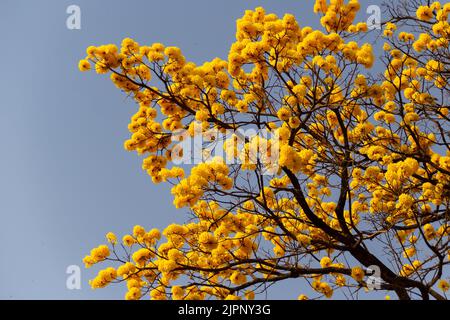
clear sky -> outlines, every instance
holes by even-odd
[[[125,291],[124,285],[93,291],[87,283],[97,269],[85,271],[80,260],[94,247],[104,242],[105,232],[112,231],[119,235],[129,233],[135,224],[161,228],[172,222],[183,223],[186,218],[185,211],[173,208],[169,185],[154,186],[141,167],[141,158],[123,149],[123,142],[129,135],[127,128],[129,118],[136,110],[135,104],[113,86],[107,77],[80,73],[77,67],[78,60],[84,57],[86,46],[110,43],[119,44],[124,37],[131,37],[143,44],[158,42],[182,48],[188,60],[200,63],[217,57],[226,58],[235,33],[235,20],[243,15],[244,10],[262,6],[268,11],[279,14],[290,13],[296,15],[301,26],[309,25],[317,27],[319,19],[312,11],[314,0],[252,0],[248,1],[212,0],[129,0],[125,1],[77,0],[42,0],[38,1],[0,0],[0,38],[2,42],[0,53],[0,205],[0,299],[122,299]],[[278,299],[291,299],[309,290],[303,288],[296,280],[276,286],[267,297]],[[82,290],[67,290],[66,285],[66,268],[73,264],[82,266]],[[81,30],[67,30],[66,25],[66,8],[73,4],[81,7]],[[378,0],[362,1],[361,21],[367,19],[366,9],[369,4],[381,4]]]

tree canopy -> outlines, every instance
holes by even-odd
[[[292,13],[279,17],[259,7],[248,11],[236,23],[236,41],[231,45],[227,59],[216,58],[201,65],[187,61],[181,49],[157,43],[142,45],[129,38],[123,40],[120,47],[113,44],[87,47],[87,58],[80,61],[79,69],[86,72],[93,67],[98,74],[108,74],[115,86],[137,102],[139,106],[128,127],[131,135],[124,145],[126,149],[144,157],[142,167],[155,183],[172,183],[173,205],[188,214],[184,224],[172,224],[161,230],[137,226],[120,240],[112,232],[106,235],[109,244],[96,247],[83,260],[87,268],[99,263],[107,264],[90,283],[93,288],[101,288],[112,283],[127,283],[126,299],[253,299],[255,295],[269,289],[271,283],[296,278],[301,284],[293,297],[308,299],[301,286],[310,286],[317,295],[308,298],[332,298],[334,291],[346,289],[350,294],[372,290],[392,291],[401,299],[445,299],[448,288],[450,173],[449,122],[450,26],[448,20],[450,3],[410,1],[384,5],[384,17],[380,38],[384,43],[381,56],[376,56],[371,44],[363,41],[369,30],[367,23],[354,21],[360,6],[357,0],[316,0],[314,8],[324,29],[318,30],[300,25]],[[191,157],[190,141],[200,138],[200,157]],[[192,159],[191,163],[180,163],[182,159]],[[375,63],[379,67],[369,72]]]

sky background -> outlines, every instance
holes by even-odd
[[[0,178],[0,299],[122,299],[126,288],[122,285],[94,291],[87,284],[100,268],[84,269],[80,260],[94,247],[105,242],[104,235],[111,230],[120,236],[131,231],[135,223],[150,228],[161,228],[173,222],[182,223],[186,218],[185,211],[173,208],[169,184],[153,185],[150,178],[141,168],[141,159],[134,153],[125,152],[122,144],[129,136],[127,125],[137,106],[114,86],[106,76],[79,72],[77,66],[79,60],[85,56],[85,48],[91,45],[114,43],[119,44],[124,37],[132,37],[143,45],[158,42],[181,47],[188,60],[200,63],[217,57],[226,58],[235,34],[235,20],[241,17],[246,9],[262,6],[269,12],[278,14],[291,13],[296,16],[301,26],[310,25],[318,28],[319,17],[312,12],[313,0],[230,1],[206,0],[124,1],[0,0],[0,38],[2,42],[0,55]],[[269,299],[294,299],[301,293],[309,293],[299,280],[280,283],[267,294]],[[66,268],[70,265],[80,265],[82,272],[82,290],[67,290],[66,285]],[[68,5],[78,5],[81,9],[81,30],[66,29],[67,9]],[[365,21],[368,16],[365,12],[368,5],[382,1],[362,1],[361,20]]]

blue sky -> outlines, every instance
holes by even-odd
[[[1,74],[0,81],[0,142],[2,147],[0,165],[0,299],[121,299],[126,291],[122,285],[96,291],[91,290],[87,283],[96,270],[82,270],[82,290],[67,290],[65,269],[70,265],[79,264],[91,248],[104,242],[104,234],[109,231],[122,235],[129,232],[135,224],[161,228],[172,222],[182,223],[186,217],[183,210],[173,208],[169,185],[155,186],[141,168],[141,159],[123,149],[123,142],[128,136],[127,123],[137,107],[114,87],[106,77],[78,72],[77,65],[79,59],[84,57],[86,46],[110,43],[119,44],[124,37],[131,37],[143,44],[158,42],[181,47],[188,60],[198,63],[218,57],[226,58],[230,44],[234,41],[235,21],[247,9],[263,6],[267,11],[279,14],[294,13],[301,25],[318,26],[318,17],[312,13],[313,0],[230,1],[192,0],[149,1],[51,0],[32,1],[14,0],[1,0],[0,5],[0,38],[3,43],[0,53]],[[278,299],[296,298],[299,293],[308,292],[296,280],[276,286],[267,297]],[[66,8],[73,3],[81,8],[81,30],[67,30],[66,25]],[[365,8],[370,4],[378,4],[382,1],[361,1],[363,10],[361,16],[365,21]]]

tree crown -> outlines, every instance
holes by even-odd
[[[368,29],[367,23],[353,21],[360,7],[358,0],[316,0],[314,10],[319,15],[323,30],[301,27],[293,15],[287,14],[281,18],[260,8],[246,12],[237,22],[236,41],[231,45],[227,60],[216,58],[201,65],[188,62],[179,48],[156,43],[146,47],[127,37],[119,47],[112,44],[87,48],[87,57],[79,62],[80,71],[88,71],[93,64],[98,74],[110,74],[111,82],[140,105],[127,127],[132,135],[125,143],[125,149],[145,156],[142,166],[155,183],[172,183],[175,208],[189,208],[192,217],[187,224],[173,224],[161,231],[137,226],[119,242],[113,232],[106,235],[110,246],[100,245],[83,259],[87,267],[106,260],[119,265],[101,270],[91,282],[92,288],[102,288],[112,282],[127,282],[127,299],[139,299],[148,293],[152,299],[250,299],[267,288],[267,284],[292,278],[300,278],[320,296],[330,298],[334,291],[346,287],[353,293],[366,289],[394,291],[402,300],[415,297],[445,299],[450,252],[448,248],[450,180],[448,78],[450,27],[448,20],[450,4],[409,2],[384,7],[390,19],[383,23],[384,52],[377,61],[370,43],[360,43]],[[371,77],[368,71],[376,62],[384,65],[384,73]],[[200,141],[200,153],[193,157],[192,141]],[[178,165],[184,159],[192,165]]]

